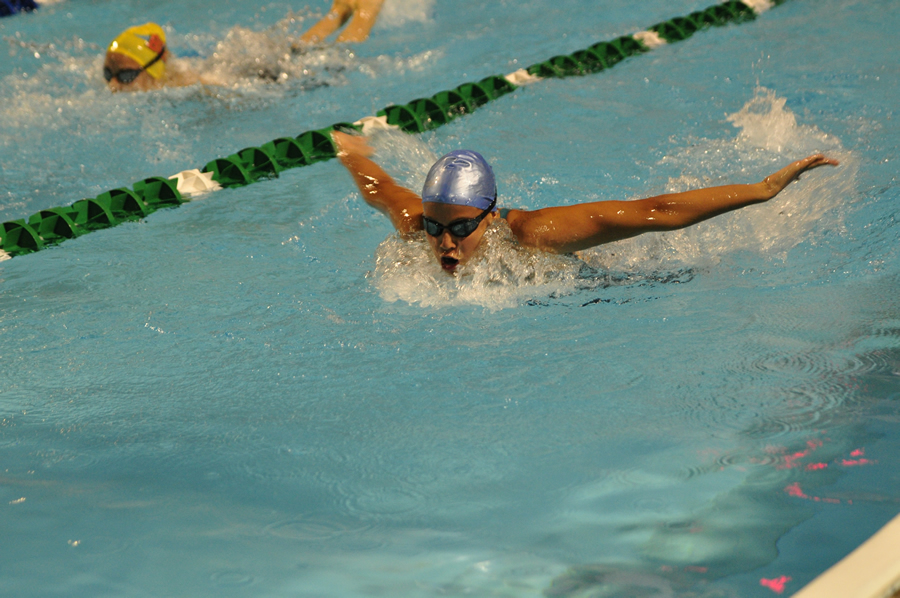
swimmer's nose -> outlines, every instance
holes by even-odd
[[[453,249],[456,245],[451,234],[445,230],[441,237],[440,248],[446,250]]]

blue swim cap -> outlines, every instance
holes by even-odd
[[[469,150],[456,150],[445,155],[434,164],[427,175],[422,194],[422,201],[472,206],[485,210],[495,201],[497,194],[495,179],[491,167],[479,153]]]

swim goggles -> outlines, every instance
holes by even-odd
[[[139,69],[124,69],[114,72],[108,67],[104,66],[103,72],[105,80],[109,82],[114,78],[123,84],[131,84],[141,73],[155,64],[161,59],[166,50],[164,45],[160,52],[148,63]]]
[[[446,225],[444,225],[432,219],[423,216],[423,224],[426,233],[433,237],[440,237],[446,229],[453,236],[461,239],[469,236],[477,229],[481,222],[493,209],[496,203],[495,198],[488,207],[476,218],[456,220]]]

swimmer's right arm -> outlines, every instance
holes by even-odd
[[[364,200],[370,205],[388,216],[395,227],[400,233],[409,233],[422,230],[422,201],[420,196],[412,191],[399,185],[379,166],[368,157],[374,152],[363,137],[334,131],[332,137],[337,149],[337,156],[353,178]]]

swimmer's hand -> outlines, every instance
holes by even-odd
[[[338,157],[346,156],[350,155],[368,157],[374,154],[374,149],[369,146],[366,137],[357,135],[352,135],[336,130],[332,132],[332,139],[338,151],[337,152]]]
[[[797,179],[802,173],[817,167],[826,165],[837,166],[839,162],[822,154],[815,154],[794,162],[783,168],[777,172],[765,178],[761,184],[768,196],[766,199],[771,199],[786,187],[791,182]]]

